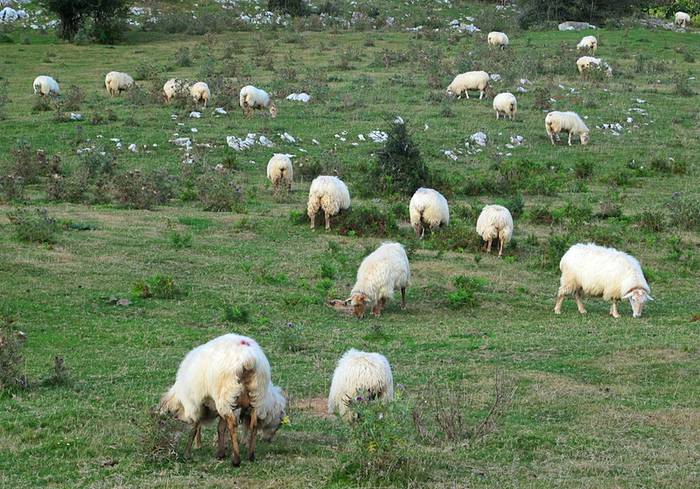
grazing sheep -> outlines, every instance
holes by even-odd
[[[448,203],[444,196],[436,190],[427,188],[419,188],[412,197],[409,204],[410,222],[416,233],[416,236],[422,239],[424,237],[425,229],[428,228],[432,231],[437,228],[449,225],[449,221],[450,217]]]
[[[267,92],[250,85],[249,85],[242,88],[239,95],[239,100],[240,106],[243,110],[246,116],[250,115],[254,109],[268,109],[272,118],[275,118],[277,114],[277,109],[270,96]]]
[[[576,63],[579,73],[583,75],[587,71],[595,69],[603,69],[607,77],[612,77],[612,70],[610,66],[599,58],[588,56],[583,56],[578,59]]]
[[[55,79],[49,76],[42,75],[36,77],[33,83],[34,95],[38,94],[41,96],[56,96],[60,95],[60,89],[58,84]]]
[[[173,98],[179,95],[189,92],[190,88],[189,83],[185,80],[173,78],[165,82],[163,89],[164,97],[166,102],[170,102]]]
[[[350,349],[341,357],[334,372],[330,389],[328,401],[328,414],[337,413],[349,422],[352,413],[348,410],[348,405],[360,392],[364,400],[370,400],[379,399],[385,401],[391,401],[394,397],[393,377],[390,365],[386,357],[378,353],[371,353]]]
[[[269,161],[267,167],[267,176],[274,186],[274,193],[277,194],[281,183],[284,182],[288,191],[291,191],[293,176],[293,167],[291,159],[287,154],[274,154],[272,158]]]
[[[508,36],[502,32],[494,31],[489,33],[487,37],[487,41],[489,46],[499,47],[504,50],[508,46],[509,42]]]
[[[579,312],[584,315],[586,311],[581,298],[582,294],[612,301],[610,313],[615,319],[620,317],[617,308],[617,302],[621,299],[630,299],[634,318],[641,317],[645,301],[654,299],[650,296],[650,289],[638,261],[633,257],[616,249],[599,246],[591,243],[585,244],[579,243],[571,247],[562,257],[560,263],[561,276],[557,299],[554,311],[557,315],[561,313],[561,306],[567,294],[574,294]]]
[[[286,402],[280,388],[271,384],[271,369],[265,354],[257,343],[250,338],[233,334],[226,334],[194,349],[186,355],[178,370],[175,383],[162,398],[160,405],[161,413],[171,412],[179,419],[193,426],[185,452],[187,457],[195,438],[198,446],[201,441],[201,424],[219,418],[217,458],[222,459],[225,455],[225,433],[228,428],[232,445],[232,462],[234,466],[240,466],[240,454],[237,436],[239,420],[248,434],[248,454],[250,462],[254,460],[256,434],[258,429],[262,430],[264,440],[271,440],[283,419]]]
[[[105,78],[105,86],[107,91],[112,97],[119,94],[123,91],[129,90],[134,84],[134,79],[126,73],[113,71],[107,74]]]
[[[457,75],[447,88],[446,91],[448,95],[452,96],[456,95],[459,99],[464,92],[468,100],[469,98],[468,90],[480,90],[480,95],[479,99],[481,100],[485,94],[486,89],[489,87],[490,77],[488,73],[484,71],[472,71]]]
[[[679,27],[685,28],[689,27],[688,26],[691,22],[691,18],[689,14],[685,12],[680,11],[675,13],[674,20],[675,25]]]
[[[358,269],[355,284],[352,289],[350,297],[344,303],[352,308],[354,315],[359,318],[363,317],[366,308],[371,307],[373,316],[379,317],[387,299],[392,298],[395,289],[400,289],[402,297],[402,308],[406,307],[405,293],[410,281],[410,268],[407,255],[404,248],[401,244],[393,242],[385,242],[369,255],[363,259]]]
[[[505,245],[511,240],[513,232],[513,220],[511,214],[507,208],[499,205],[486,205],[482,210],[478,218],[476,225],[476,231],[486,243],[486,252],[490,253],[493,240],[499,239],[499,250],[498,257],[502,256]]]
[[[587,50],[594,54],[596,52],[598,44],[597,37],[590,35],[582,38],[580,42],[577,45],[577,50]]]
[[[204,82],[195,82],[190,88],[190,94],[196,103],[203,103],[203,106],[206,107],[211,97],[211,93],[208,85]]]
[[[550,138],[552,145],[554,145],[554,135],[558,136],[560,132],[568,132],[568,144],[572,146],[572,135],[578,136],[582,145],[588,144],[590,137],[590,131],[579,115],[574,112],[564,112],[554,111],[547,114],[545,120],[546,131]]]
[[[335,176],[318,176],[312,182],[310,187],[307,208],[307,213],[311,222],[310,228],[315,229],[315,218],[319,210],[323,210],[325,217],[325,229],[330,231],[330,221],[331,217],[350,207],[351,201],[349,191],[344,182]]]
[[[502,113],[505,119],[506,115],[512,120],[514,120],[517,109],[517,101],[515,96],[509,92],[503,92],[505,93],[500,93],[494,97],[493,104],[493,108],[496,114],[497,121]]]

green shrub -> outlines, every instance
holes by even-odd
[[[175,64],[180,67],[189,67],[192,65],[192,61],[190,52],[189,48],[185,46],[178,49],[175,56]]]
[[[10,392],[19,388],[26,388],[28,385],[28,381],[24,371],[24,358],[22,354],[22,349],[25,338],[24,334],[17,331],[13,324],[14,320],[8,316],[4,316],[0,318],[0,395],[6,392]]]
[[[268,0],[268,10],[276,11],[293,16],[304,16],[309,14],[310,10],[308,4],[303,0]]]
[[[447,294],[447,300],[450,307],[457,309],[468,308],[472,308],[479,305],[479,300],[477,294],[483,290],[486,284],[485,279],[465,276],[458,276],[453,279],[453,284],[455,290]]]
[[[579,161],[575,163],[574,172],[577,178],[582,179],[591,177],[593,173],[593,169],[594,165],[591,161]]]
[[[439,236],[427,242],[426,245],[440,250],[449,250],[461,252],[464,251],[479,251],[481,248],[481,237],[476,233],[474,228],[475,222],[467,222],[460,219],[451,219],[450,225],[440,232]]]
[[[356,205],[334,217],[332,226],[337,229],[339,234],[344,235],[384,237],[395,233],[398,228],[394,217],[386,210],[377,206],[369,204],[370,205]]]
[[[142,418],[146,420],[145,425],[139,430],[142,435],[142,441],[143,447],[146,457],[151,463],[160,464],[177,460],[181,458],[179,454],[184,449],[183,446],[187,438],[186,434],[191,430],[191,426],[179,420],[170,413],[161,413],[156,409],[148,410],[148,414]]]
[[[9,174],[4,175],[0,174],[0,200],[6,202],[24,201],[24,179],[20,176]]]
[[[112,192],[114,196],[114,200],[125,207],[139,209],[151,209],[157,205],[166,203],[174,194],[174,178],[163,170],[157,170],[146,173],[139,170],[130,170],[118,175],[114,176],[112,180]]]
[[[176,231],[172,231],[169,236],[169,240],[172,246],[176,249],[191,248],[193,244],[193,233],[181,233]]]
[[[184,293],[175,283],[173,277],[159,274],[137,282],[133,285],[133,294],[140,298],[173,299],[180,296]]]
[[[332,263],[328,261],[321,262],[320,277],[328,279],[334,279],[337,273],[337,269]]]
[[[539,205],[532,208],[528,210],[528,219],[531,223],[536,224],[540,224],[549,225],[554,223],[555,219],[552,211],[549,206]]]
[[[226,304],[223,310],[223,320],[230,323],[248,323],[250,319],[250,311],[245,306],[241,306]]]
[[[695,93],[690,87],[689,81],[689,77],[687,74],[677,73],[673,75],[673,85],[674,83],[673,93],[677,95],[687,97],[696,95]]]
[[[700,231],[700,198],[689,195],[678,194],[674,194],[673,198],[667,205],[669,212],[669,220],[671,224],[687,231]]]
[[[46,209],[36,209],[32,210],[19,208],[7,213],[7,217],[14,228],[15,235],[20,241],[40,243],[55,243],[57,239],[57,235],[60,229],[59,225],[54,219],[50,218]]]
[[[234,172],[225,168],[215,168],[207,167],[204,172],[196,181],[197,197],[202,205],[203,209],[207,211],[222,212],[240,211],[242,209],[243,197],[243,193],[241,187],[236,183],[235,179]]]
[[[664,231],[666,228],[666,217],[663,212],[647,209],[637,216],[636,215],[636,220],[641,228],[647,231],[658,233]]]
[[[7,118],[7,107],[10,101],[9,96],[9,81],[1,77],[0,78],[0,121]],[[3,41],[0,38],[0,43]],[[0,37],[3,35],[0,33]]]
[[[524,200],[521,194],[519,194],[507,199],[502,198],[494,200],[496,203],[505,207],[509,210],[513,218],[515,219],[519,218],[522,214],[524,207]]]

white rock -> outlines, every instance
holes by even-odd
[[[217,114],[222,115],[226,115],[227,113],[225,109],[221,107],[217,107],[214,112]]]
[[[475,143],[480,146],[484,146],[488,143],[487,142],[488,139],[486,134],[480,131],[476,133],[475,133],[470,136],[470,141]]]
[[[296,139],[287,132],[286,132],[279,136],[284,141],[291,143],[296,143]]]
[[[490,77],[492,81],[497,82],[501,80],[501,75],[496,73],[492,73],[494,74],[490,74]]]
[[[300,92],[302,93],[295,93],[289,94],[286,98],[287,100],[298,101],[305,103],[307,103],[310,101],[311,97],[310,95],[304,92]]]
[[[191,132],[194,133],[198,133],[198,129],[193,127],[192,129],[191,127]]]
[[[388,134],[385,132],[377,130],[376,130],[369,132],[368,136],[373,142],[378,143],[382,143],[387,141],[388,139]]]
[[[201,112],[195,111],[191,111],[189,115],[190,118],[201,118],[202,115]]]
[[[366,139],[364,135],[362,134],[358,134],[358,136],[357,136],[360,141],[366,141]]]
[[[133,143],[128,146],[128,150],[135,153],[137,152],[137,145]]]
[[[70,119],[76,121],[82,120],[83,118],[83,116],[79,113],[70,112]]]

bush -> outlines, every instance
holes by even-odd
[[[139,170],[132,170],[115,176],[112,181],[112,191],[115,201],[129,208],[142,209],[150,209],[159,204],[164,204],[173,196],[174,192],[173,177],[163,170],[158,170],[148,173],[144,173]]]
[[[240,210],[242,206],[243,196],[242,190],[240,186],[236,184],[233,172],[223,167],[212,168],[208,167],[200,177],[196,180],[197,193],[197,197],[202,205],[203,209],[207,211],[224,212],[230,212],[236,210]]]
[[[464,251],[479,251],[481,247],[481,238],[475,231],[474,226],[474,222],[466,222],[460,219],[452,218],[449,227],[443,229],[436,239],[432,239],[426,244],[432,247],[442,250],[449,250],[461,252]]]
[[[105,43],[112,43],[119,39],[126,25],[126,17],[128,13],[129,0],[42,0],[43,6],[58,16],[59,20],[58,36],[62,39],[71,40],[84,25],[88,24],[90,33],[94,40]]]
[[[175,62],[177,66],[182,67],[191,67],[192,63],[189,47],[181,47],[176,53],[175,58]]]
[[[169,413],[161,413],[156,409],[148,411],[147,424],[140,431],[143,435],[143,444],[146,457],[153,463],[161,464],[167,461],[174,461],[180,458],[179,453],[186,438],[185,433],[189,432],[191,428],[189,425],[179,420]]]
[[[247,323],[250,319],[250,311],[245,307],[229,304],[225,304],[223,312],[223,320],[230,323]]]
[[[3,78],[0,78],[0,120],[3,120],[7,118],[6,108],[9,103],[9,81]]]
[[[542,87],[536,87],[533,92],[533,108],[540,111],[546,111],[551,110],[552,106],[550,101],[551,97],[550,92],[546,88]]]
[[[642,0],[620,0],[613,2],[606,0],[522,0],[517,4],[522,10],[518,22],[521,27],[526,29],[534,25],[571,20],[585,21],[595,24],[605,24],[617,20],[638,10],[648,4]]]
[[[22,353],[22,349],[25,338],[23,333],[16,330],[13,325],[13,319],[4,315],[0,320],[0,394],[20,388],[26,388],[28,385],[28,381],[24,371],[24,359]]]
[[[5,202],[23,201],[24,197],[24,179],[20,176],[12,174],[7,174],[5,175],[0,175],[0,199]]]
[[[673,199],[666,205],[669,209],[669,220],[671,224],[687,231],[700,231],[700,198],[688,195],[674,194]]]
[[[136,282],[133,287],[133,294],[141,298],[173,299],[183,294],[183,292],[175,283],[173,277],[165,275],[155,275],[155,276]]]
[[[41,243],[55,243],[57,239],[57,234],[60,229],[59,225],[54,219],[50,218],[46,209],[35,209],[32,211],[28,209],[19,209],[19,208],[7,214],[8,219],[14,227],[15,234],[19,241]]]
[[[453,284],[455,291],[448,293],[447,298],[449,306],[456,309],[471,308],[478,306],[479,302],[477,294],[482,291],[486,284],[485,279],[465,276],[458,276],[453,279]]]
[[[637,216],[636,219],[642,229],[652,232],[658,233],[664,231],[666,228],[666,218],[663,212],[647,209]]]
[[[356,205],[347,211],[341,212],[335,219],[333,226],[338,229],[339,234],[344,235],[384,237],[397,232],[397,225],[394,217],[386,210],[373,205]]]
[[[191,248],[193,244],[193,234],[189,233],[182,233],[175,231],[169,234],[169,240],[172,246],[176,249]]]
[[[690,87],[689,80],[689,76],[685,74],[677,73],[673,75],[673,80],[674,86],[673,93],[677,95],[684,96],[691,96],[696,95]]]
[[[294,16],[304,16],[310,13],[307,3],[303,0],[268,0],[268,10],[277,11]]]
[[[590,161],[579,161],[575,163],[574,172],[577,178],[582,179],[588,178],[592,176],[593,172],[593,163]]]

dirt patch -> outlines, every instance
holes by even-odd
[[[320,397],[313,398],[305,398],[294,400],[291,404],[292,409],[303,412],[310,415],[323,418],[332,418],[334,417],[327,412],[328,407],[327,400],[328,399]]]

